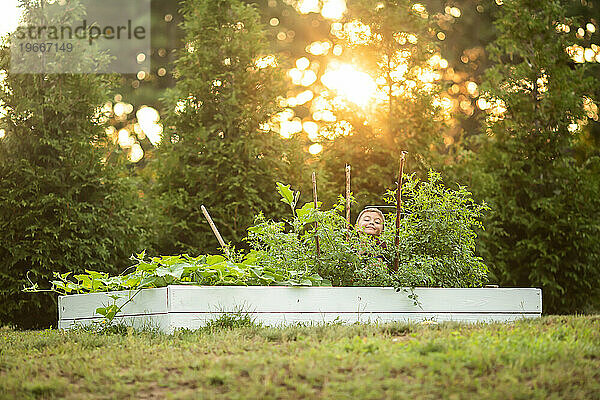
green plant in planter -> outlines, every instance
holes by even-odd
[[[104,316],[103,327],[111,326],[114,319],[124,306],[129,302],[144,288],[164,287],[173,284],[185,284],[215,286],[225,285],[242,286],[252,285],[257,286],[282,285],[293,286],[317,286],[330,284],[318,275],[307,270],[299,271],[271,265],[258,265],[256,252],[252,251],[246,254],[235,254],[230,260],[220,255],[204,255],[193,257],[186,254],[173,256],[163,256],[147,258],[144,251],[130,258],[137,263],[130,267],[133,271],[116,276],[111,276],[107,273],[85,270],[85,273],[77,274],[55,272],[50,289],[40,289],[36,283],[31,282],[31,286],[23,290],[27,292],[54,292],[64,295],[80,293],[88,293],[128,291],[124,294],[111,295],[113,302],[96,309],[97,314]]]
[[[413,175],[409,176],[402,189],[403,203],[403,215],[401,219],[399,232],[400,240],[396,253],[399,258],[399,268],[392,278],[398,286],[453,287],[477,287],[486,283],[488,270],[481,257],[476,256],[475,251],[477,229],[484,229],[481,220],[485,211],[490,208],[484,203],[480,204],[473,201],[471,193],[463,186],[453,190],[445,187],[439,173],[430,170],[427,181],[421,181]],[[382,239],[387,245],[388,258],[395,256],[394,251],[395,217],[387,223],[392,227],[384,232]],[[395,203],[396,191],[388,191],[384,199],[389,203]]]
[[[373,241],[350,228],[342,214],[345,202],[343,198],[330,210],[315,209],[313,202],[307,203],[300,208],[296,208],[299,192],[295,192],[287,186],[277,182],[279,192],[282,197],[282,201],[290,206],[292,213],[292,219],[280,222],[268,221],[260,214],[255,219],[256,224],[248,229],[247,241],[256,253],[259,265],[316,273],[330,281],[334,286],[350,286],[355,284],[355,271],[374,259]],[[320,255],[317,255],[315,239],[318,235],[320,246]],[[315,222],[319,224],[315,230]]]
[[[464,186],[455,191],[444,187],[439,173],[430,170],[428,181],[421,181],[414,176],[408,176],[403,189],[403,217],[400,222],[400,244],[395,248],[395,216],[389,217],[383,234],[375,239],[356,230],[348,224],[342,215],[345,201],[343,197],[331,210],[315,210],[313,202],[296,209],[299,194],[278,182],[278,189],[283,201],[291,207],[293,219],[281,222],[267,221],[261,214],[257,217],[255,226],[249,228],[247,240],[257,255],[257,264],[299,271],[314,272],[338,286],[453,287],[474,287],[483,285],[486,281],[488,269],[481,259],[475,255],[476,229],[482,229],[481,219],[488,205],[475,203],[469,191]],[[396,191],[388,191],[384,199],[389,203],[395,203]],[[400,265],[398,271],[389,272],[395,257],[399,257]],[[321,254],[316,254],[315,236],[319,238]]]
[[[465,187],[453,190],[444,187],[439,173],[431,171],[426,182],[409,175],[403,190],[404,217],[400,221],[399,246],[395,246],[395,218],[388,218],[387,227],[380,237],[374,238],[355,229],[342,217],[345,201],[343,197],[331,210],[321,210],[310,202],[297,209],[299,192],[295,192],[287,185],[277,184],[281,200],[291,208],[292,219],[279,222],[266,219],[259,213],[255,225],[249,228],[246,240],[252,248],[248,253],[229,251],[229,258],[219,255],[204,255],[193,257],[188,255],[164,256],[147,258],[144,252],[131,257],[136,263],[131,272],[112,277],[105,273],[86,270],[84,274],[56,273],[50,290],[63,294],[129,290],[129,301],[143,288],[163,287],[171,284],[216,285],[261,285],[318,286],[322,285],[349,286],[394,286],[398,291],[419,286],[432,287],[474,287],[484,285],[487,275],[487,268],[480,257],[475,256],[476,228],[483,228],[480,220],[487,206],[475,203]],[[97,309],[110,323],[122,308],[115,303]],[[395,201],[395,192],[389,190],[384,199],[391,203]],[[399,270],[389,270],[395,257],[399,257]],[[320,255],[316,252],[315,237],[319,237]],[[35,283],[28,291],[40,291]],[[408,296],[418,304],[416,296],[412,293]]]
[[[252,251],[244,255],[237,255],[235,260],[226,258],[220,255],[204,255],[193,257],[186,254],[173,256],[163,256],[147,258],[144,251],[131,257],[137,263],[130,267],[131,272],[115,276],[110,276],[106,273],[87,270],[81,274],[67,274],[54,273],[54,278],[51,282],[52,286],[50,290],[62,294],[105,292],[124,290],[136,290],[147,288],[164,287],[173,284],[187,284],[213,286],[227,285],[240,286],[250,285],[261,286],[277,285],[304,286],[320,285],[324,283],[321,277],[313,273],[279,268],[275,266],[257,264],[257,253]],[[40,290],[36,283],[25,291],[36,292]]]

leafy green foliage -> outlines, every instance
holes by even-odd
[[[403,215],[400,221],[398,253],[400,264],[396,279],[401,286],[465,287],[479,287],[486,283],[488,270],[482,259],[475,254],[477,231],[484,228],[481,222],[485,212],[490,209],[485,203],[479,204],[473,201],[471,193],[463,185],[456,190],[452,190],[444,186],[440,174],[430,170],[427,181],[420,181],[413,173],[403,186]],[[392,230],[387,230],[382,239],[386,242],[388,249],[394,249],[395,221],[394,217]],[[396,191],[388,191],[386,201],[391,204],[395,203]],[[388,259],[393,255],[389,251]]]
[[[174,256],[163,256],[146,258],[145,251],[131,257],[136,263],[128,269],[135,269],[129,273],[116,276],[111,276],[107,273],[88,270],[81,274],[55,273],[51,290],[60,294],[89,293],[161,287],[173,284],[188,284],[214,286],[223,285],[259,285],[263,286],[276,285],[302,285],[309,286],[322,284],[322,280],[318,275],[287,269],[258,265],[257,260],[257,254],[252,251],[234,261],[219,255],[205,255],[193,257],[186,254]],[[34,292],[38,290],[37,285],[28,289]]]
[[[0,129],[5,130],[5,137],[0,139],[0,282],[0,302],[3,306],[0,312],[0,323],[9,323],[28,328],[46,326],[56,322],[56,306],[50,296],[25,294],[20,291],[27,282],[26,275],[27,270],[32,279],[45,281],[52,279],[52,271],[81,273],[86,268],[115,273],[124,267],[124,263],[132,252],[139,251],[145,232],[136,214],[140,211],[139,200],[135,186],[120,167],[103,164],[102,158],[107,147],[113,145],[104,141],[104,119],[98,110],[108,99],[114,80],[112,76],[87,74],[11,74],[10,69],[10,53],[8,48],[0,48],[0,70],[7,75],[0,85],[0,103],[4,112],[0,116]]]
[[[375,2],[368,0],[353,0],[347,2],[348,10],[342,22],[350,24],[361,24],[368,33],[360,35],[341,32],[339,41],[346,49],[341,57],[343,62],[358,66],[377,83],[377,100],[372,99],[363,107],[348,100],[334,109],[337,120],[330,128],[332,139],[324,139],[320,165],[325,182],[323,199],[328,203],[335,201],[335,196],[344,185],[344,167],[346,163],[352,166],[352,182],[358,204],[362,207],[380,200],[387,187],[391,186],[398,176],[398,163],[401,151],[408,151],[407,164],[413,172],[425,177],[429,169],[439,169],[442,164],[444,146],[442,139],[444,128],[443,118],[436,103],[441,87],[437,82],[427,82],[419,75],[424,71],[434,71],[428,61],[436,52],[435,27],[430,19],[415,10],[413,2],[405,0],[390,0]],[[342,135],[336,134],[341,124],[351,125],[350,131]]]
[[[267,221],[261,214],[257,219],[257,224],[248,229],[248,240],[257,257],[258,264],[302,271],[314,271],[335,285],[417,287],[475,287],[484,285],[487,278],[487,268],[480,257],[475,256],[476,230],[482,228],[481,219],[488,206],[474,202],[471,194],[464,186],[455,191],[445,187],[438,173],[430,171],[428,181],[421,181],[412,174],[403,188],[403,201],[404,217],[400,220],[399,247],[395,247],[395,216],[388,217],[385,230],[381,237],[375,239],[349,226],[343,215],[345,199],[341,198],[337,205],[329,210],[315,210],[313,203],[308,203],[293,212],[293,219],[281,222]],[[297,198],[299,194],[278,184],[283,200]],[[390,272],[395,256],[399,257],[399,271]],[[395,191],[387,191],[386,200],[391,203],[395,203]],[[321,252],[320,257],[316,252],[315,236],[318,236]],[[316,231],[314,221],[319,222]]]
[[[488,260],[493,278],[499,285],[543,288],[545,310],[554,313],[579,312],[592,309],[600,304],[600,291],[597,284],[600,279],[600,243],[597,239],[600,234],[600,163],[597,157],[578,159],[574,157],[580,138],[580,131],[569,131],[571,124],[588,122],[584,103],[591,101],[597,83],[584,64],[574,64],[566,48],[579,40],[573,31],[567,33],[560,26],[574,26],[576,21],[568,17],[562,3],[558,1],[537,2],[526,0],[509,0],[500,7],[495,25],[499,36],[489,49],[490,57],[496,64],[486,72],[486,81],[482,88],[493,101],[503,102],[507,111],[502,115],[491,115],[484,126],[488,133],[475,141],[478,151],[465,166],[464,175],[471,177],[471,185],[478,197],[489,202],[492,209],[486,221],[487,231],[482,234],[481,253]]]
[[[335,285],[349,285],[352,280],[353,271],[363,262],[365,257],[358,254],[357,250],[359,241],[358,234],[354,233],[347,238],[350,233],[346,220],[340,215],[344,205],[339,205],[330,210],[325,211],[315,210],[313,203],[306,203],[301,208],[293,210],[293,220],[278,222],[267,220],[261,215],[257,217],[255,225],[249,228],[247,240],[251,248],[256,252],[258,261],[261,265],[317,273],[330,281]],[[319,222],[318,233],[321,255],[317,258],[315,235],[315,221]],[[296,191],[294,197],[299,196]]]
[[[157,233],[155,249],[162,254],[182,253],[201,254],[216,249],[217,243],[200,210],[201,204],[206,206],[224,238],[239,245],[246,228],[252,223],[253,216],[261,210],[269,214],[283,211],[283,205],[277,202],[271,188],[275,181],[294,173],[289,162],[303,153],[297,142],[284,139],[275,132],[262,130],[261,126],[278,110],[277,96],[283,95],[283,78],[278,67],[257,64],[257,60],[269,54],[264,28],[254,7],[239,0],[222,0],[214,1],[188,0],[182,3],[183,27],[187,47],[180,51],[175,65],[176,87],[169,91],[164,100],[166,108],[166,131],[153,165],[152,195],[157,213],[155,228]]]
[[[280,222],[266,220],[261,213],[257,216],[255,225],[249,228],[246,240],[252,248],[248,253],[229,251],[229,258],[219,255],[204,255],[193,257],[186,254],[174,256],[146,257],[145,251],[131,257],[137,263],[130,267],[134,271],[117,276],[86,270],[84,274],[54,273],[51,290],[63,294],[101,292],[161,287],[172,284],[217,285],[276,285],[309,286],[329,285],[344,286],[394,286],[398,288],[422,286],[432,287],[476,287],[485,283],[487,269],[480,258],[474,255],[476,228],[482,228],[480,220],[487,206],[473,202],[471,195],[464,187],[454,190],[445,188],[438,173],[431,171],[427,182],[422,182],[413,176],[409,177],[404,190],[406,215],[400,222],[400,246],[394,246],[395,226],[388,221],[389,226],[381,237],[376,239],[349,225],[343,216],[345,199],[341,198],[338,205],[332,209],[322,211],[310,202],[297,209],[292,208],[292,219]],[[293,205],[300,195],[288,186],[277,182],[277,189],[286,203]],[[110,320],[121,310],[115,305],[96,310]],[[389,271],[395,256],[400,260],[399,271]],[[318,235],[321,253],[317,255],[315,241]],[[387,199],[395,199],[395,193],[390,191]],[[28,290],[39,291],[38,285],[34,285]]]

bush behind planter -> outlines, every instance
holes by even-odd
[[[30,286],[26,272],[33,281],[50,281],[53,272],[82,271],[87,268],[116,273],[123,269],[132,252],[139,249],[144,232],[136,216],[140,200],[135,189],[123,170],[102,162],[102,150],[111,145],[102,141],[105,136],[101,116],[97,114],[98,107],[108,101],[113,78],[102,75],[43,75],[21,75],[8,73],[0,97],[6,110],[6,117],[0,119],[0,128],[5,129],[6,135],[0,142],[0,302],[0,324],[17,324],[20,328],[42,328],[56,322],[56,305],[51,295],[21,293],[24,286]],[[0,70],[9,71],[9,51],[3,48],[0,52]]]
[[[82,170],[70,170],[67,180],[51,183],[63,171],[56,169],[38,171],[38,175],[27,181],[22,173],[25,167],[8,171],[6,164],[0,162],[0,174],[3,178],[0,184],[0,223],[2,227],[0,235],[0,279],[3,283],[0,293],[0,301],[3,305],[0,315],[0,322],[14,324],[23,328],[35,328],[46,327],[56,322],[56,307],[54,296],[21,293],[23,286],[29,284],[26,274],[29,270],[29,278],[35,282],[50,280],[53,272],[83,272],[85,268],[117,274],[124,268],[131,253],[141,245],[139,239],[144,230],[133,225],[136,197],[130,187],[120,180],[100,184],[100,176],[88,177],[87,182],[72,178]],[[84,187],[89,191],[85,199],[74,198],[69,192]],[[49,193],[38,190],[44,186]]]
[[[495,23],[497,38],[486,51],[494,65],[486,71],[480,90],[493,102],[504,106],[505,112],[488,118],[483,127],[488,132],[474,143],[477,153],[470,154],[462,176],[471,179],[470,185],[478,199],[484,199],[493,207],[485,222],[488,229],[481,237],[481,253],[487,260],[496,283],[505,286],[540,287],[544,294],[544,311],[552,313],[571,313],[598,310],[600,306],[600,240],[600,158],[580,149],[588,146],[583,126],[595,124],[586,108],[597,96],[598,81],[587,63],[575,63],[565,49],[574,43],[571,35],[556,29],[558,23],[573,27],[581,22],[569,17],[565,2],[555,1],[507,0],[499,9]],[[573,124],[579,128],[572,132]]]
[[[153,221],[155,234],[155,248],[162,254],[188,253],[196,255],[216,251],[217,243],[200,209],[201,205],[206,206],[225,240],[240,245],[246,229],[252,223],[254,214],[262,210],[268,215],[276,215],[284,210],[271,190],[276,180],[297,178],[301,181],[307,152],[296,138],[284,139],[276,131],[260,129],[261,125],[279,111],[278,96],[285,96],[284,78],[281,68],[275,68],[275,60],[262,67],[255,61],[271,53],[264,26],[260,22],[260,16],[255,7],[240,0],[209,1],[199,0],[187,0],[181,3],[181,12],[184,21],[181,27],[185,36],[185,42],[193,46],[193,51],[181,49],[174,64],[174,73],[177,78],[176,86],[165,93],[165,133],[151,167],[155,175],[155,180],[149,193],[158,217]]]

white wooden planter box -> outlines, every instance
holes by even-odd
[[[406,292],[397,292],[391,287],[309,287],[215,286],[172,285],[167,287],[141,290],[117,315],[116,320],[139,328],[146,327],[157,328],[168,334],[179,328],[196,329],[226,313],[247,313],[257,322],[273,326],[300,323],[324,323],[338,321],[349,323],[359,322],[421,321],[425,320],[442,321],[491,322],[540,317],[542,310],[541,290],[533,288],[418,288],[414,291],[418,297],[419,305],[415,305]],[[136,291],[116,292],[59,296],[59,328],[64,329],[91,324],[104,318],[94,310],[115,303],[122,306]],[[119,294],[119,299],[115,300],[109,296]]]

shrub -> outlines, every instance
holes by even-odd
[[[294,192],[289,186],[278,183],[279,194],[292,211],[292,219],[281,222],[267,220],[261,215],[257,216],[255,225],[249,228],[246,240],[252,248],[248,253],[227,249],[228,258],[220,255],[203,255],[196,257],[185,255],[153,257],[147,259],[145,252],[132,256],[136,263],[133,271],[117,276],[91,271],[81,274],[55,274],[51,290],[64,294],[122,290],[133,290],[179,283],[203,285],[287,285],[316,286],[332,284],[336,286],[457,287],[476,287],[485,283],[487,270],[481,259],[474,255],[476,228],[482,228],[480,220],[486,205],[474,203],[469,192],[464,187],[454,190],[445,188],[438,173],[430,172],[429,181],[421,182],[413,176],[409,177],[405,190],[406,215],[401,221],[400,245],[396,248],[394,244],[395,226],[390,226],[380,238],[375,239],[349,226],[342,215],[345,199],[341,198],[339,204],[331,210],[315,210],[313,202],[296,209],[299,192]],[[96,311],[110,318],[121,310],[115,305]],[[400,262],[398,271],[390,271],[393,260],[398,255]],[[320,253],[316,251],[316,235],[319,239]],[[389,191],[388,200],[395,192]],[[38,291],[35,284],[30,290]]]
[[[493,278],[500,285],[543,288],[544,311],[554,313],[569,313],[585,311],[600,307],[600,290],[597,283],[600,279],[600,215],[600,159],[596,156],[577,155],[576,148],[584,146],[582,128],[588,121],[598,83],[586,64],[574,63],[567,49],[580,39],[558,28],[577,25],[577,21],[569,17],[563,3],[559,1],[506,0],[499,10],[496,22],[498,37],[487,50],[495,65],[486,72],[482,90],[494,106],[484,126],[488,134],[477,138],[479,148],[465,168],[477,198],[487,200],[493,208],[485,222],[488,229],[482,236],[481,251],[489,263]]]
[[[156,220],[156,249],[163,254],[184,253],[197,254],[211,252],[217,245],[200,209],[201,205],[206,206],[225,239],[238,244],[255,216],[261,209],[268,213],[280,210],[271,189],[276,180],[288,175],[292,168],[288,161],[296,158],[301,149],[289,147],[293,144],[275,132],[260,128],[278,109],[277,96],[285,94],[282,87],[283,79],[272,55],[263,62],[257,62],[270,54],[263,26],[259,23],[259,15],[255,8],[239,0],[187,0],[182,3],[183,29],[188,47],[181,50],[175,63],[176,87],[169,91],[165,99],[166,109],[166,131],[152,167],[156,177],[151,194],[159,214]]]
[[[10,74],[9,69],[10,57],[8,48],[1,48],[0,53],[0,74],[6,74],[6,78],[0,86],[0,101],[5,113],[0,119],[0,127],[7,133],[0,141],[0,280],[2,284],[0,288],[0,323],[12,323],[24,328],[46,327],[56,321],[56,306],[51,297],[43,294],[25,294],[20,291],[24,285],[29,285],[26,275],[27,270],[32,280],[50,280],[53,272],[82,271],[86,268],[103,271],[118,272],[132,252],[140,247],[144,231],[136,221],[136,209],[139,199],[124,171],[102,162],[105,133],[99,107],[107,101],[113,80],[110,76],[87,74]]]

